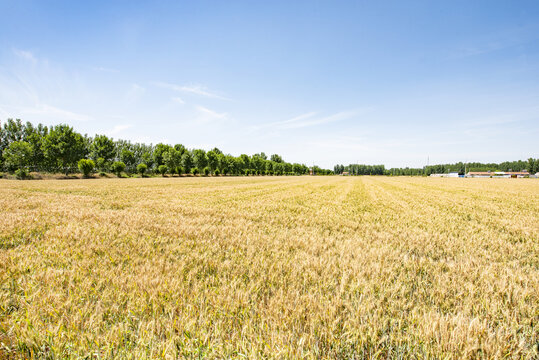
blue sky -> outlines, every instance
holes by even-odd
[[[100,134],[149,143],[164,142],[208,149],[216,146],[229,154],[279,153],[288,161],[331,167],[337,163],[361,163],[419,167],[429,163],[468,161],[498,162],[539,156],[539,1],[326,1],[244,1],[8,1],[0,1],[0,121],[11,117],[46,124],[68,123],[83,133]]]

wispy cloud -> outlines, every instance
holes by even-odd
[[[205,86],[199,85],[180,85],[163,82],[154,82],[153,84],[160,87],[180,92],[189,93],[210,98],[214,98],[217,99],[230,101],[231,99],[218,94],[209,90]]]
[[[84,114],[76,113],[71,111],[46,104],[41,104],[33,108],[22,109],[20,112],[24,115],[24,114],[35,115],[39,115],[45,117],[49,117],[57,119],[69,120],[82,121],[80,122],[88,121],[93,119],[92,117]]]
[[[263,124],[253,127],[254,130],[267,128],[278,129],[295,129],[321,125],[349,119],[362,113],[362,111],[357,110],[353,111],[343,111],[327,116],[317,116],[318,112],[310,112],[302,114],[287,120]]]
[[[198,119],[207,121],[210,120],[225,119],[229,116],[225,113],[219,113],[215,111],[205,107],[197,105],[195,108],[199,113],[202,117]]]
[[[35,63],[37,62],[37,59],[32,52],[18,49],[13,49],[13,53],[18,57],[25,60],[30,62]]]
[[[117,125],[115,126],[110,130],[105,133],[109,136],[113,136],[118,134],[132,127],[132,125],[130,124],[125,124],[121,125]]]
[[[172,97],[171,99],[172,101],[181,105],[185,104],[185,102],[182,98],[178,97]]]

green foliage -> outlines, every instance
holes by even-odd
[[[193,160],[191,155],[190,152],[186,151],[182,154],[181,159],[181,166],[184,168],[185,172],[190,172],[193,166]]]
[[[194,163],[197,168],[202,169],[206,167],[207,165],[207,159],[205,151],[200,149],[196,149],[194,150],[193,151],[193,157]]]
[[[7,168],[12,170],[19,169],[26,169],[30,162],[32,154],[32,146],[28,143],[24,141],[16,141],[11,143],[7,149],[3,153],[3,157]]]
[[[126,165],[126,169],[130,172],[134,171],[135,169],[134,168],[137,160],[133,151],[127,149],[127,148],[123,148],[120,154],[120,161],[124,162]]]
[[[137,172],[142,176],[140,177],[144,177],[144,175],[147,170],[147,165],[143,163],[137,165]]]
[[[534,174],[537,172],[539,172],[539,159],[528,158],[528,171],[530,174]]]
[[[172,146],[160,143],[155,146],[155,147],[153,151],[153,160],[157,166],[163,165],[164,161],[163,157],[164,153],[168,152],[175,149]]]
[[[89,177],[89,176],[93,171],[95,167],[95,164],[93,160],[87,159],[81,159],[80,161],[79,159],[78,166],[79,170],[83,173],[84,177]]]
[[[174,148],[170,148],[169,150],[163,153],[163,162],[171,172],[175,171],[175,169],[181,165],[182,153]]]
[[[102,157],[105,161],[105,163],[110,163],[115,157],[116,153],[115,144],[113,140],[105,135],[96,135],[93,140],[90,146],[90,150],[91,158],[95,160]]]
[[[15,171],[16,178],[20,180],[24,180],[28,178],[29,178],[27,169],[21,168]]]
[[[121,174],[124,170],[125,172],[126,164],[120,161],[115,161],[112,165],[111,170],[119,177],[121,177]]]
[[[191,169],[191,174],[196,175],[199,173],[199,169],[196,167],[195,167]]]
[[[73,169],[78,160],[85,157],[87,153],[87,148],[85,140],[80,134],[75,132],[70,126],[62,124],[54,127],[43,140],[43,147],[45,156],[52,162],[56,162],[59,166],[63,168],[65,175],[69,174]]]
[[[210,170],[210,172],[214,172],[217,166],[218,162],[218,154],[213,150],[209,151],[208,151],[206,155],[207,159],[208,166]]]
[[[221,175],[220,174],[220,170],[218,169],[217,169],[214,171],[214,175],[217,176]]]
[[[163,176],[165,176],[166,173],[168,169],[166,165],[160,165],[158,168],[159,173]]]
[[[283,162],[283,160],[281,156],[277,154],[272,154],[274,155],[271,155],[270,159],[272,162],[281,163]]]
[[[207,167],[206,166],[203,170],[203,174],[204,176],[208,176],[210,172],[210,169]]]
[[[99,171],[104,173],[107,169],[106,163],[104,158],[98,158],[95,163],[96,163],[96,166]]]

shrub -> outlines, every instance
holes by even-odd
[[[16,178],[20,180],[24,180],[28,178],[28,171],[26,169],[22,168],[21,169],[17,169],[15,172]]]
[[[194,175],[196,175],[200,172],[199,171],[197,167],[195,167],[191,169],[191,173]]]
[[[203,172],[204,176],[208,176],[210,172],[210,169],[207,167],[206,166],[203,170]]]
[[[112,171],[119,177],[121,177],[121,173],[125,170],[126,166],[125,163],[124,163],[120,161],[117,161],[112,164]]]
[[[159,173],[163,176],[165,176],[166,173],[168,169],[166,165],[160,165],[158,168]]]
[[[78,166],[79,170],[83,173],[83,176],[87,178],[93,171],[95,167],[95,162],[89,159],[82,159],[78,161]]]
[[[179,176],[183,174],[185,172],[183,167],[179,166],[175,168],[176,172],[178,175]]]
[[[144,175],[147,170],[147,165],[143,163],[137,165],[137,172],[142,176],[140,177],[144,177]]]
[[[220,174],[220,170],[218,169],[217,169],[214,171],[214,175],[217,176],[221,175]]]

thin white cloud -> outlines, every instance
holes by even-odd
[[[132,127],[132,125],[130,124],[125,124],[121,125],[117,125],[115,126],[110,130],[105,133],[109,136],[113,136],[118,134]]]
[[[73,120],[82,122],[92,120],[93,118],[87,115],[73,112],[46,104],[41,104],[33,108],[22,109],[20,112],[22,114],[37,115],[45,117],[49,117],[57,119],[69,120]]]
[[[204,120],[215,119],[225,119],[229,116],[225,113],[219,113],[215,111],[202,106],[197,105],[196,107],[195,105],[196,110],[202,115]]]
[[[30,62],[35,63],[37,62],[37,58],[34,56],[32,52],[18,49],[13,49],[13,53],[18,57],[22,59],[26,60]]]
[[[281,129],[295,129],[314,126],[345,120],[353,117],[358,115],[363,111],[342,111],[329,116],[317,117],[317,112],[308,112],[287,120],[276,122],[268,123],[257,126],[251,127],[255,130],[264,128]]]
[[[176,91],[181,92],[189,93],[206,97],[211,98],[230,101],[231,99],[217,94],[208,90],[207,88],[201,85],[180,85],[162,82],[154,82],[153,84],[160,87],[165,88]]]
[[[182,98],[178,97],[172,97],[171,99],[172,101],[181,105],[185,104],[185,102]]]

